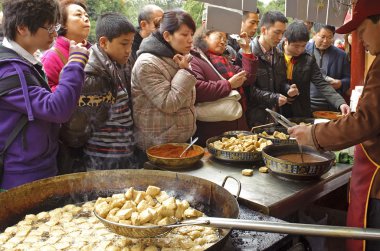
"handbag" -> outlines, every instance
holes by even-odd
[[[238,119],[243,115],[243,110],[241,105],[239,101],[241,97],[238,91],[232,90],[229,95],[223,98],[214,101],[197,103],[195,106],[197,120],[205,122],[233,121]]]

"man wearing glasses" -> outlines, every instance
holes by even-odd
[[[343,97],[350,86],[350,64],[346,53],[333,45],[334,40],[335,28],[334,26],[319,24],[315,24],[314,29],[316,33],[312,41],[309,42],[306,47],[306,51],[310,54],[314,56],[323,76],[328,83]],[[310,89],[311,101],[311,105],[312,111],[338,111],[326,99],[312,82]]]

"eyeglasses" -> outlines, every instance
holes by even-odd
[[[44,27],[42,26],[40,27],[47,30],[49,34],[53,34],[55,32],[59,32],[57,31],[61,28],[61,24],[55,24],[57,25],[52,25],[48,27]]]

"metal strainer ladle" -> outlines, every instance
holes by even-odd
[[[202,226],[219,228],[247,230],[263,232],[281,233],[285,234],[300,235],[320,236],[342,238],[362,239],[369,240],[380,240],[380,229],[346,227],[336,226],[331,226],[311,224],[289,223],[246,220],[226,218],[208,217],[202,217],[191,220],[186,220],[169,225],[159,226],[139,226],[129,225],[112,222],[101,217],[94,211],[95,216],[108,228],[117,234],[132,238],[150,238],[159,237],[166,234],[176,227],[198,225]]]

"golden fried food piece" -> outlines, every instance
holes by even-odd
[[[248,176],[252,176],[253,174],[253,169],[243,169],[241,173],[243,174],[241,175]]]

